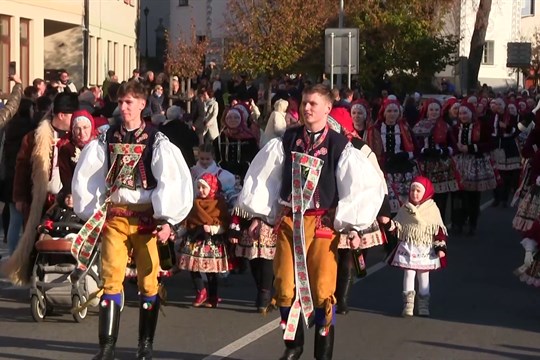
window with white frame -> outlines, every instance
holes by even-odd
[[[535,14],[535,0],[522,0],[522,9],[521,13],[522,17],[529,16],[534,16]]]
[[[482,64],[485,65],[494,65],[494,41],[490,40],[489,40],[485,42],[482,59]]]

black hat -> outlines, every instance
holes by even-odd
[[[64,113],[72,113],[79,109],[79,104],[78,97],[76,93],[60,93],[56,95],[53,104],[53,114]]]

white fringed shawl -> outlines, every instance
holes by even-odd
[[[416,245],[430,246],[433,242],[436,235],[437,235],[441,228],[446,236],[447,230],[442,219],[440,212],[436,204],[431,198],[417,206],[414,205],[409,202],[405,203],[399,210],[394,220],[396,222],[398,239]]]

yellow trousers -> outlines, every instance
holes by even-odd
[[[102,277],[104,284],[104,294],[117,294],[122,292],[129,252],[133,249],[137,268],[138,284],[139,290],[143,296],[155,296],[158,292],[158,286],[159,258],[156,238],[150,233],[139,234],[139,217],[134,217],[113,216],[107,219],[106,224],[101,236]],[[114,208],[120,208],[132,211],[144,211],[149,209],[150,205],[115,205]]]
[[[304,225],[308,274],[314,306],[319,308],[324,307],[334,298],[337,274],[337,257],[339,238],[338,233],[331,239],[315,237],[316,216],[304,216]],[[277,234],[277,241],[274,262],[274,285],[276,292],[275,298],[277,306],[290,307],[295,297],[295,284],[293,242],[293,221],[291,216],[285,216],[282,221]]]

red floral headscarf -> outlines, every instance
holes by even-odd
[[[220,183],[218,178],[214,175],[210,173],[204,173],[198,178],[197,182],[210,189],[210,190],[209,194],[207,198],[210,199],[215,199],[220,190]]]

